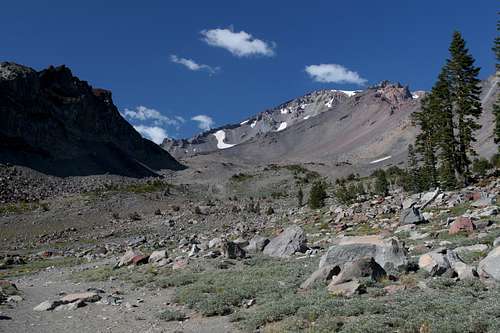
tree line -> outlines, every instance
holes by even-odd
[[[480,96],[481,90],[478,77],[480,68],[475,66],[475,61],[468,49],[465,41],[460,32],[455,31],[449,49],[449,57],[439,73],[437,80],[429,93],[424,96],[421,101],[421,110],[413,114],[413,122],[421,130],[416,138],[415,145],[410,145],[408,149],[408,168],[407,172],[411,177],[410,181],[412,189],[416,192],[439,186],[446,189],[450,189],[470,185],[474,168],[487,167],[484,160],[478,159],[473,144],[476,140],[476,133],[481,127],[478,121],[482,111]],[[496,100],[493,110],[495,120],[494,135],[494,142],[500,144],[500,101]],[[500,69],[498,62],[500,58],[500,38],[496,36],[493,49],[497,60],[496,69]],[[500,30],[500,22],[497,22],[497,31]]]

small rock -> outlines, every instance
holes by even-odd
[[[141,253],[132,249],[128,249],[125,253],[120,259],[116,266],[119,267],[126,266],[132,264],[133,262],[134,257],[137,257],[142,255]]]
[[[409,208],[402,211],[401,210],[400,223],[401,225],[410,224],[418,224],[426,222],[420,211],[420,209],[413,206]]]
[[[58,306],[62,304],[62,302],[58,300],[56,301],[52,301],[48,300],[41,303],[32,309],[35,311],[39,311],[40,312],[45,311],[49,311],[54,309]]]
[[[156,263],[162,260],[167,258],[167,251],[165,250],[160,250],[156,251],[153,251],[149,257],[148,262],[151,263]]]
[[[23,301],[23,298],[21,296],[17,295],[12,295],[14,296],[10,296],[7,298],[7,302],[19,303],[19,302]]]
[[[137,255],[132,258],[132,263],[135,265],[139,265],[146,264],[148,261],[148,256],[141,255]]]
[[[449,230],[449,234],[452,235],[465,231],[465,232],[469,233],[473,232],[476,228],[476,227],[470,218],[461,216],[463,217],[461,217],[457,218],[450,226]]]

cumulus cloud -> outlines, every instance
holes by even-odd
[[[171,62],[185,66],[187,68],[192,71],[197,71],[204,70],[211,74],[214,74],[220,70],[220,68],[218,67],[212,67],[208,65],[204,64],[199,64],[194,61],[195,60],[179,57],[176,55],[171,55],[170,58]]]
[[[350,70],[341,65],[337,64],[321,64],[317,65],[312,65],[306,66],[305,70],[313,80],[318,82],[335,83],[347,83],[361,85],[365,84],[367,80],[363,78],[356,72]]]
[[[186,121],[182,117],[178,116],[171,118],[167,117],[162,114],[157,110],[140,105],[134,109],[130,109],[126,108],[125,109],[122,115],[126,118],[133,120],[148,121],[152,121],[156,126],[163,125],[169,125],[178,127]]]
[[[192,117],[191,120],[198,122],[198,127],[203,130],[208,130],[212,127],[214,123],[213,119],[209,116],[205,115],[199,115]]]
[[[134,125],[134,129],[138,132],[144,137],[151,140],[152,141],[157,144],[161,144],[166,137],[168,137],[167,133],[166,132],[163,128],[156,126]]]
[[[236,56],[241,57],[256,55],[273,56],[274,54],[275,42],[268,42],[255,38],[250,34],[244,31],[235,32],[231,29],[212,29],[210,30],[206,30],[200,31],[203,37],[203,41],[212,46],[224,48]]]

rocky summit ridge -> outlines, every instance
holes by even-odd
[[[41,71],[10,62],[1,62],[0,67],[0,163],[7,163],[25,166],[47,174],[59,176],[78,176],[110,173],[120,175],[139,177],[150,176],[160,169],[182,169],[181,165],[169,154],[150,141],[144,139],[120,115],[112,100],[111,92],[104,89],[95,89],[86,82],[75,77],[67,66],[50,67]]]

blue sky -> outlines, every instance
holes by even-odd
[[[496,0],[346,1],[160,1],[105,1],[17,0],[2,3],[0,60],[17,62],[39,69],[52,65],[66,64],[81,78],[95,86],[112,90],[115,103],[128,120],[147,136],[154,137],[156,141],[165,133],[173,137],[189,137],[205,128],[239,122],[256,113],[316,89],[359,89],[386,79],[410,85],[411,90],[428,90],[448,55],[447,51],[453,30],[461,30],[484,78],[494,72],[494,59],[491,49],[497,17],[498,4]]]

